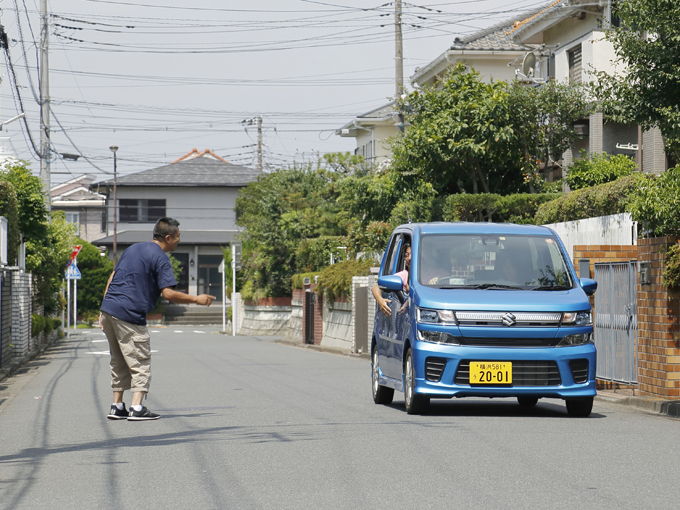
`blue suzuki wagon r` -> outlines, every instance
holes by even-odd
[[[534,406],[541,397],[564,398],[569,415],[583,417],[590,415],[596,390],[596,350],[594,345],[591,307],[588,296],[595,292],[598,283],[589,279],[578,279],[559,237],[548,227],[521,224],[453,223],[405,224],[395,230],[383,257],[377,285],[390,313],[377,310],[372,341],[372,388],[374,401],[379,404],[391,404],[395,390],[404,391],[406,411],[410,414],[423,413],[432,398],[471,397],[516,397],[521,406]]]

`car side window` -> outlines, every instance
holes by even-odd
[[[387,258],[383,275],[391,275],[395,273],[396,262],[397,262],[400,250],[402,238],[402,234],[398,234],[393,237],[387,254]]]

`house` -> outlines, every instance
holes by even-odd
[[[492,79],[509,81],[515,79],[515,68],[509,65],[510,62],[521,58],[534,49],[534,46],[513,41],[505,34],[513,28],[514,20],[507,20],[464,37],[456,37],[452,46],[427,65],[421,68],[417,68],[410,79],[411,84],[417,88],[427,86],[436,86],[448,70],[460,63],[469,69],[474,68],[481,76],[484,81],[488,82]]]
[[[537,57],[536,78],[553,79],[563,82],[576,83],[591,81],[591,71],[604,71],[611,74],[625,72],[625,67],[615,65],[616,55],[613,45],[605,39],[605,29],[609,26],[618,26],[620,22],[612,11],[612,0],[593,2],[589,0],[557,0],[543,6],[539,11],[516,22],[506,35],[517,44],[538,46],[534,53]],[[636,158],[643,171],[657,173],[665,171],[667,167],[660,130],[655,129],[642,133],[638,125],[624,125],[607,120],[600,111],[579,122],[578,126],[585,138],[564,155],[564,167],[568,167],[574,158],[578,158],[581,150],[591,153],[625,154]]]
[[[356,138],[357,147],[354,154],[363,156],[365,161],[378,164],[388,161],[391,157],[391,150],[387,141],[391,137],[395,136],[399,131],[399,115],[393,101],[356,117],[335,132],[339,136]]]
[[[117,178],[117,222],[116,231],[117,257],[127,247],[135,243],[152,240],[152,233],[155,222],[162,217],[168,216],[180,221],[181,242],[173,255],[180,262],[181,276],[176,289],[193,295],[208,293],[222,300],[222,276],[217,269],[223,259],[222,248],[227,248],[239,232],[235,219],[235,202],[241,188],[256,179],[261,174],[256,170],[232,164],[208,149],[201,152],[195,149],[167,165]],[[98,188],[107,198],[107,236],[96,242],[112,249],[114,238],[113,179],[89,185],[93,190]]]
[[[89,242],[93,243],[106,236],[106,222],[105,205],[106,197],[96,191],[92,191],[89,186],[95,181],[95,177],[85,174],[54,186],[50,189],[51,206],[52,210],[60,210],[65,212],[67,221],[75,225],[77,236]]]

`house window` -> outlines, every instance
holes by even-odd
[[[66,214],[65,212],[66,220],[67,222],[74,225],[75,227],[75,231],[76,235],[80,236],[80,228],[79,213],[73,213],[67,212]]]
[[[568,52],[569,74],[569,83],[581,83],[582,79],[582,56],[581,45],[579,45],[572,50]]]
[[[166,215],[166,199],[119,199],[119,218],[121,222],[155,222]]]

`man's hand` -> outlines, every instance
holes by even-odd
[[[206,294],[202,294],[198,296],[197,297],[197,304],[202,305],[209,306],[216,297],[211,295]]]
[[[102,316],[101,311],[98,318],[98,320],[100,329],[103,331],[104,331],[104,329],[102,323]]]

